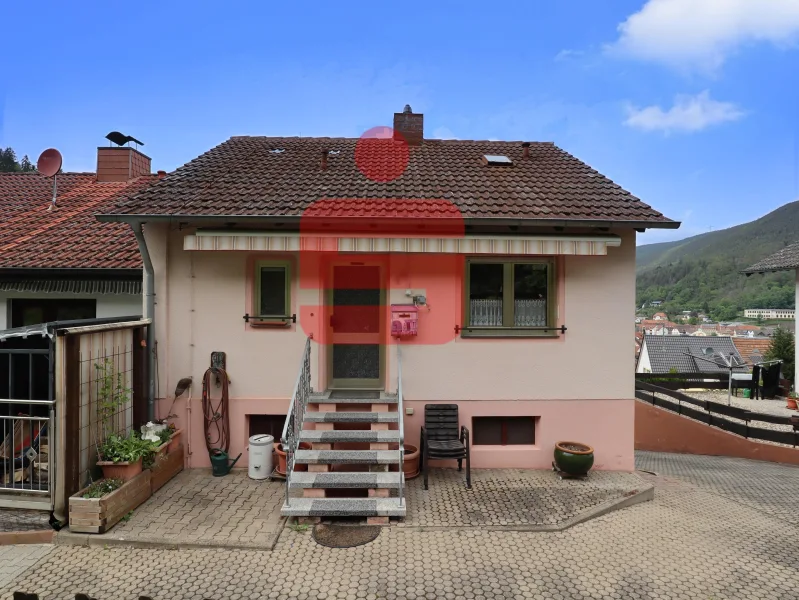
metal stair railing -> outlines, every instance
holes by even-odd
[[[282,434],[281,439],[283,450],[286,454],[286,474],[285,505],[290,506],[290,482],[294,467],[295,454],[298,448],[307,402],[312,390],[311,385],[310,359],[311,347],[311,338],[307,337],[300,367]]]
[[[397,397],[398,401],[397,405],[399,430],[399,464],[398,468],[399,476],[399,506],[404,507],[404,486],[403,482],[404,464],[404,414],[403,401],[402,378],[402,371],[401,348],[397,343]]]

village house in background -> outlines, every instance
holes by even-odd
[[[204,420],[197,396],[213,352],[230,375],[228,412],[230,456],[244,451],[250,434],[289,431],[287,469],[291,489],[306,495],[284,506],[284,515],[330,514],[401,515],[405,508],[387,495],[403,481],[396,475],[399,443],[418,447],[427,404],[457,405],[459,425],[468,429],[473,467],[549,468],[557,440],[579,440],[595,447],[596,469],[634,470],[634,375],[628,364],[630,317],[635,309],[635,231],[679,226],[554,144],[424,139],[423,115],[406,110],[394,115],[393,135],[359,139],[235,137],[206,152],[142,192],[133,194],[98,218],[143,228],[154,271],[154,320],[158,347],[158,415],[164,417],[173,399],[165,394],[180,378],[193,377],[190,399],[176,401],[177,425],[187,431],[189,467],[209,466]],[[346,502],[326,497],[326,487],[367,486],[365,471],[384,473],[369,495]],[[308,465],[308,472],[295,472],[292,459]],[[579,378],[571,370],[581,364]]]
[[[744,316],[748,318],[773,319],[784,319],[795,320],[795,316],[796,312],[795,309],[746,309],[744,312]]]
[[[794,243],[780,251],[756,263],[742,272],[748,276],[754,274],[784,271],[794,271],[796,279],[796,306],[799,306],[799,243]],[[799,369],[795,375],[794,390],[799,390]],[[799,363],[799,343],[796,347],[797,354],[795,364]]]
[[[150,173],[150,158],[132,147],[102,147],[98,149],[96,173],[58,173],[56,206],[51,208],[53,180],[35,172],[0,173],[0,212],[3,216],[3,224],[0,228],[0,330],[54,321],[140,315],[142,311],[142,263],[136,240],[129,226],[117,223],[99,223],[94,214],[105,212],[123,196],[142,189],[158,178]]]
[[[732,365],[744,365],[744,360],[730,336],[718,336],[705,338],[674,336],[660,336],[644,335],[642,345],[635,371],[637,373],[667,374],[672,373],[729,373],[728,366],[732,360]],[[747,368],[742,366],[738,371],[745,372]]]

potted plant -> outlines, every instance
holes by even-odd
[[[556,444],[554,454],[554,466],[560,471],[568,475],[575,476],[579,476],[586,475],[593,465],[594,461],[594,451],[592,447],[578,442],[562,441]]]
[[[170,436],[169,441],[169,446],[168,451],[173,452],[179,448],[181,444],[181,440],[183,431],[182,429],[176,429],[174,424],[170,424],[168,430]]]
[[[795,392],[791,392],[788,397],[786,401],[786,408],[793,410],[797,410],[798,406],[797,405],[797,395]]]
[[[124,437],[114,434],[110,435],[98,448],[98,458],[97,465],[103,469],[103,476],[107,479],[120,479],[126,482],[141,473],[143,460],[147,458],[149,467],[158,449],[157,443],[142,439],[137,433],[133,432]]]
[[[287,463],[286,453],[283,448],[281,443],[275,445],[275,451],[278,457],[278,463],[277,472],[281,475],[286,475]],[[312,449],[312,445],[307,442],[300,442],[298,449],[303,450],[308,450]],[[307,465],[303,464],[297,464],[295,461],[295,471],[307,471]]]

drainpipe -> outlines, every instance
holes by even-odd
[[[147,409],[148,421],[153,421],[155,417],[155,323],[154,306],[155,302],[154,279],[154,270],[143,233],[143,224],[130,224],[137,241],[144,266],[143,289],[144,294],[143,303],[143,317],[152,321],[147,327],[148,373],[149,378],[148,385]]]

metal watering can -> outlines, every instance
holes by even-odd
[[[228,453],[220,449],[211,449],[209,454],[212,467],[212,473],[214,477],[219,477],[227,475],[241,457],[241,453],[229,464],[230,459]]]

